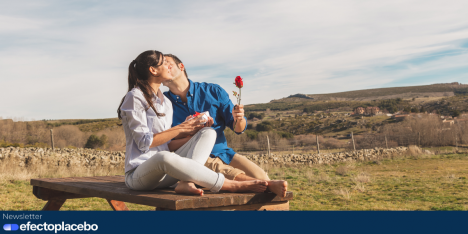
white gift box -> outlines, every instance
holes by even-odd
[[[209,112],[207,111],[200,113],[200,115],[190,118],[190,119],[197,118],[202,121],[200,124],[205,124],[208,120],[210,116]]]

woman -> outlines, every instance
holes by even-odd
[[[233,192],[247,191],[256,192],[264,192],[268,183],[260,180],[246,181],[241,182],[225,179],[223,175],[210,170],[203,165],[209,156],[216,138],[216,134],[214,130],[208,127],[204,128],[200,120],[188,116],[185,122],[172,128],[172,105],[169,99],[165,98],[159,88],[162,82],[171,80],[172,76],[169,65],[160,51],[145,51],[130,63],[128,81],[129,86],[127,95],[123,98],[118,110],[118,116],[122,121],[126,137],[125,179],[127,187],[134,190],[147,190],[170,187],[180,181],[175,189],[176,193],[185,193],[203,195],[203,190],[196,188],[195,183],[216,192],[220,190],[227,190]],[[171,140],[180,134],[191,135],[196,132],[193,136],[175,140]],[[209,126],[213,123],[211,118],[206,125]]]

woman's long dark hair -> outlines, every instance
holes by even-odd
[[[157,90],[154,90],[149,84],[148,80],[150,76],[149,67],[157,67],[162,65],[164,60],[163,53],[154,50],[150,50],[142,53],[134,60],[130,63],[129,67],[128,82],[128,92],[137,87],[143,92],[145,99],[148,104],[145,110],[152,108],[157,116],[164,116],[164,113],[159,113],[154,106],[152,99],[153,93],[157,93]],[[120,109],[123,103],[125,96],[121,99],[121,102],[117,111],[119,119],[122,119]]]

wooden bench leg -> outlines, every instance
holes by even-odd
[[[114,211],[127,211],[129,210],[125,204],[124,202],[114,200],[106,199]]]
[[[45,211],[47,210],[52,211],[56,211],[60,210],[60,209],[66,200],[67,199],[63,199],[57,198],[59,199],[50,199],[43,208],[42,210]]]

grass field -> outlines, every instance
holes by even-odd
[[[295,197],[291,202],[291,210],[468,210],[468,154],[443,154],[434,156],[405,158],[372,162],[360,162],[332,165],[319,165],[311,167],[264,167],[272,179],[286,179],[289,183],[289,189],[295,193]],[[46,202],[35,198],[32,193],[32,188],[29,184],[29,178],[46,177],[87,176],[115,174],[119,174],[118,171],[111,172],[105,171],[90,171],[82,169],[66,170],[62,169],[50,171],[38,170],[30,172],[20,168],[11,168],[7,170],[4,163],[0,168],[0,210],[40,210]],[[61,210],[111,210],[105,199],[95,198],[67,200]],[[132,210],[155,210],[151,207],[132,204],[126,204]]]

